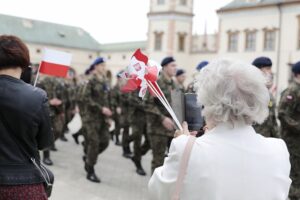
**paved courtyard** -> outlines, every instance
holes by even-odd
[[[131,160],[122,157],[122,151],[120,146],[116,146],[111,142],[108,148],[98,159],[98,163],[95,169],[102,182],[100,184],[92,183],[86,179],[86,174],[83,168],[82,153],[82,149],[81,145],[76,145],[73,139],[68,133],[67,137],[70,141],[64,142],[58,140],[56,144],[58,151],[56,152],[50,152],[54,163],[54,166],[49,167],[55,175],[55,182],[52,196],[50,200],[147,200],[147,184],[150,177],[150,173],[151,151],[143,158],[143,165],[148,175],[144,177],[140,176],[135,173],[135,168]]]

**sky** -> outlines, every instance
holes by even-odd
[[[82,28],[91,34],[95,39],[101,43],[107,43],[122,42],[146,40],[148,35],[146,35],[148,26],[147,14],[149,11],[150,0],[64,0],[0,0],[0,13],[10,15],[40,20],[62,24],[70,25]],[[193,32],[199,34],[203,34],[204,32],[205,22],[207,25],[207,29],[208,33],[215,33],[218,29],[218,19],[215,10],[223,6],[232,1],[233,0],[194,0],[194,15],[195,13]]]

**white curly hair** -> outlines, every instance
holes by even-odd
[[[247,124],[259,123],[260,125],[266,119],[269,113],[268,105],[270,100],[270,96],[267,88],[265,84],[266,80],[261,71],[252,65],[241,62],[228,59],[219,59],[204,67],[196,78],[195,85],[198,97],[198,103],[204,106],[203,115],[206,119],[208,121],[215,125],[224,122],[229,122],[233,124],[241,121]]]

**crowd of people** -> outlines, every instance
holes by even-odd
[[[83,161],[88,180],[97,183],[101,182],[95,171],[95,166],[99,155],[107,149],[111,140],[123,149],[123,158],[131,159],[138,175],[146,176],[146,173],[142,165],[142,158],[147,152],[152,151],[152,158],[151,169],[152,173],[158,168],[164,165],[165,159],[169,152],[176,127],[170,115],[157,98],[148,94],[143,100],[139,98],[137,92],[129,93],[122,93],[121,89],[126,80],[120,78],[119,74],[114,75],[117,80],[116,85],[112,84],[112,75],[108,69],[104,58],[99,57],[90,65],[83,75],[76,75],[76,71],[70,68],[67,78],[61,78],[40,74],[37,86],[47,92],[50,119],[43,115],[48,111],[37,111],[33,114],[41,114],[40,118],[28,113],[31,118],[27,119],[38,120],[35,124],[30,124],[37,133],[31,132],[37,140],[33,150],[28,149],[34,153],[38,152],[37,148],[43,151],[42,162],[47,165],[53,165],[50,154],[51,151],[57,151],[54,141],[58,139],[67,141],[65,136],[68,132],[68,124],[77,113],[81,115],[82,126],[79,132],[73,134],[74,141],[83,147]],[[226,82],[226,94],[216,89],[215,94],[207,97],[218,101],[219,95],[223,94],[222,105],[223,109],[229,108],[229,112],[213,113],[214,108],[208,112],[209,104],[204,104],[206,127],[212,128],[210,122],[216,125],[220,122],[238,122],[237,116],[244,112],[247,106],[254,109],[256,117],[247,113],[242,115],[241,119],[254,127],[255,132],[266,137],[282,138],[286,143],[290,155],[292,183],[289,196],[291,200],[300,200],[300,194],[300,61],[292,66],[294,78],[287,89],[282,92],[278,107],[274,98],[275,88],[273,81],[272,64],[271,58],[259,57],[250,63],[259,70],[263,76],[268,93],[268,109],[264,110],[259,104],[248,102],[242,108],[244,98],[254,99],[260,102],[264,100],[265,96],[255,97],[254,93],[259,92],[261,88],[250,81],[249,85],[245,84],[247,80],[242,73],[233,67],[218,76],[212,78],[230,77],[236,81]],[[194,81],[188,84],[185,83],[186,73],[185,69],[178,69],[175,58],[166,56],[161,62],[162,70],[157,82],[168,101],[172,103],[171,92],[175,90],[185,93],[196,93],[200,87],[197,77],[206,67],[210,65],[207,61],[203,61],[195,68]],[[29,62],[29,56],[27,62],[13,62],[7,59],[3,53],[0,57],[0,81],[21,82],[17,76],[14,80],[4,73],[9,69],[18,69],[22,80],[30,84],[35,81],[37,70],[33,68],[28,68]],[[8,162],[6,144],[1,132],[0,149],[0,162]],[[5,89],[2,83],[0,87],[0,103],[1,113],[6,105],[4,100],[11,101],[1,96]],[[8,39],[1,36],[0,41],[0,51],[5,53],[7,40],[16,40],[20,43],[19,39]],[[230,99],[223,99],[229,94],[233,93],[237,86],[245,89]],[[17,120],[24,114],[17,111],[9,120]],[[3,178],[5,171],[0,170],[0,186],[6,184]],[[43,105],[45,96],[42,90],[38,90],[41,97],[39,104]],[[53,139],[46,129],[50,123],[52,128]],[[36,103],[24,106],[28,108],[40,106]],[[222,65],[231,66],[236,64],[224,61]],[[24,129],[15,131],[26,131],[29,127],[23,127]],[[48,133],[44,136],[39,136],[43,131]],[[234,103],[240,104],[238,108],[234,108]],[[37,178],[35,184],[42,181]],[[38,184],[34,190],[40,190]],[[214,73],[220,73],[221,68]],[[109,128],[114,125],[113,131]],[[156,182],[155,177],[151,182]],[[23,47],[23,52],[27,49]],[[276,122],[280,121],[280,125]]]

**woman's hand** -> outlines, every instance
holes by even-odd
[[[180,130],[176,130],[174,135],[174,139],[175,138],[181,135],[187,135],[187,136],[191,135],[195,136],[197,133],[197,131],[189,132],[188,127],[188,126],[187,122],[183,122],[182,125],[183,129],[182,131]]]

